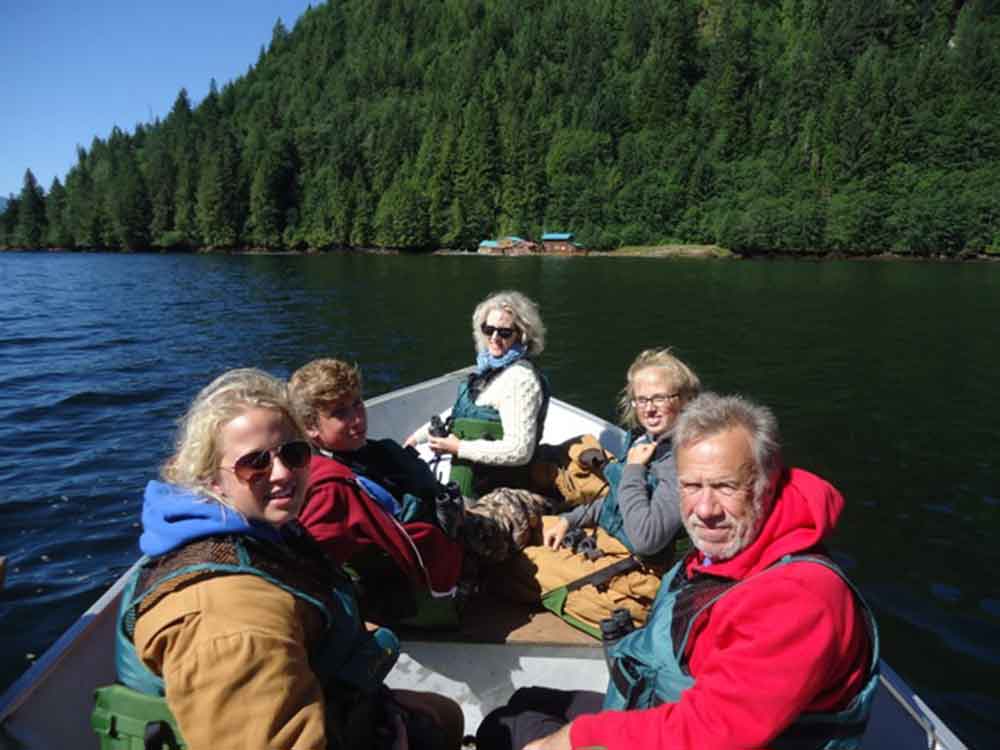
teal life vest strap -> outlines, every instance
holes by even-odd
[[[207,578],[223,575],[255,575],[319,609],[324,621],[325,635],[313,651],[314,669],[323,684],[335,680],[367,692],[377,689],[394,664],[398,653],[398,640],[391,631],[380,629],[371,634],[365,630],[358,611],[350,579],[333,565],[314,541],[302,531],[289,539],[288,549],[250,537],[230,535],[195,541],[166,556],[145,561],[123,596],[116,633],[116,661],[121,681],[134,689],[152,694],[163,694],[163,681],[138,659],[133,642],[135,624],[144,605],[149,608],[175,588],[166,584],[188,585]]]
[[[316,607],[322,614],[326,628],[330,628],[334,620],[329,601],[322,601],[321,597],[290,585],[273,574],[252,563],[252,556],[247,547],[248,537],[232,535],[223,537],[211,537],[193,542],[173,553],[157,558],[145,557],[123,592],[116,628],[116,664],[119,680],[127,686],[144,693],[163,695],[163,681],[138,659],[133,640],[135,624],[148,599],[154,605],[162,594],[163,586],[176,581],[186,585],[211,577],[246,574],[255,575]],[[254,550],[275,546],[252,539]],[[226,562],[212,559],[223,549],[229,549],[224,555]],[[334,594],[331,579],[331,590],[328,595]]]
[[[609,462],[604,468],[603,474],[608,486],[608,491],[602,501],[601,509],[597,521],[597,525],[621,543],[630,553],[634,553],[635,549],[624,528],[624,521],[617,497],[625,465],[620,461]],[[646,481],[648,491],[652,492],[656,485],[656,479],[651,472],[647,472]]]
[[[609,463],[604,467],[603,473],[609,487],[607,495],[603,498],[597,524],[627,548],[631,553],[635,554],[635,549],[624,527],[624,519],[618,499],[618,495],[625,466],[625,462],[628,450],[634,445],[634,440],[630,440],[623,455],[617,461]],[[683,530],[679,530],[675,537],[668,542],[660,552],[648,561],[666,567],[674,558],[674,547],[676,542],[683,534]],[[647,467],[645,474],[646,491],[651,498],[659,483],[659,477]],[[657,445],[653,460],[667,460],[665,457],[672,448],[668,438]]]

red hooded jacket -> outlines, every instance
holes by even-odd
[[[767,748],[769,743],[803,713],[843,709],[867,681],[871,647],[862,610],[849,587],[836,573],[818,564],[804,563],[781,566],[726,594],[693,624],[685,652],[695,684],[683,693],[679,701],[646,710],[604,712],[578,717],[570,727],[571,747],[615,750]],[[741,580],[758,573],[787,554],[815,551],[837,522],[845,501],[829,483],[804,470],[792,469],[783,477],[772,509],[756,541],[733,558],[705,566],[703,553],[693,552],[685,562],[685,572],[710,571],[712,575]]]
[[[328,555],[339,563],[345,563],[365,548],[375,545],[390,555],[396,564],[415,584],[424,586],[437,593],[447,593],[456,586],[462,570],[462,549],[459,543],[449,538],[433,523],[418,521],[402,524],[388,514],[358,483],[352,470],[336,460],[320,455],[313,455],[310,465],[310,477],[306,500],[299,517],[300,523],[320,544]]]

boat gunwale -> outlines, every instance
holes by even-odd
[[[51,675],[69,654],[72,646],[76,644],[80,636],[99,627],[99,618],[106,613],[110,604],[117,600],[131,573],[141,564],[141,560],[136,560],[89,608],[83,612],[37,660],[0,695],[0,724],[26,703],[27,699],[42,686],[46,678]]]

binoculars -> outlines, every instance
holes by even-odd
[[[453,418],[449,416],[446,420],[442,420],[439,415],[433,415],[430,419],[428,431],[429,435],[436,437],[446,437],[451,433],[454,422]]]
[[[435,498],[435,511],[438,525],[447,536],[452,539],[456,538],[464,516],[464,500],[458,484],[454,482],[441,486]]]
[[[583,555],[588,560],[593,561],[603,556],[603,553],[597,545],[595,538],[586,534],[584,530],[580,528],[574,528],[567,531],[562,541],[562,546],[569,548],[574,553]]]

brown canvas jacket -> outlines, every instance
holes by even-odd
[[[192,750],[242,750],[246,748],[274,748],[304,750],[325,750],[327,743],[322,686],[310,667],[308,649],[323,633],[323,621],[318,609],[255,575],[233,575],[210,578],[169,594],[137,620],[134,639],[139,658],[166,682],[166,699],[179,724],[180,730]]]

